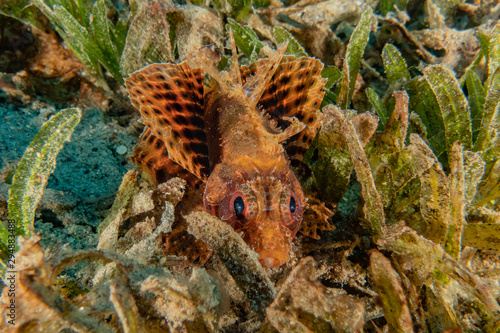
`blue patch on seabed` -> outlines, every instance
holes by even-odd
[[[54,189],[79,198],[79,206],[83,205],[86,217],[88,223],[95,226],[102,220],[102,213],[112,202],[124,174],[134,166],[128,157],[132,151],[137,138],[124,130],[112,117],[105,117],[102,111],[95,109],[83,111],[81,120],[71,137],[71,141],[66,143],[57,158],[57,164],[54,173],[50,176],[47,188]],[[3,103],[0,107],[0,173],[5,173],[14,168],[21,158],[25,150],[39,129],[48,118],[57,112],[52,108],[41,108],[20,107],[14,104]],[[128,149],[126,154],[120,155],[115,151],[118,146],[124,146]]]

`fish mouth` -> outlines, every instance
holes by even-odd
[[[264,250],[260,252],[259,253],[259,257],[258,259],[262,266],[268,268],[273,267],[277,267],[282,265],[289,261],[290,258],[288,253],[280,251],[274,250]]]

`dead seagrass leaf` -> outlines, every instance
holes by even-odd
[[[286,279],[274,301],[266,311],[266,319],[274,328],[281,332],[322,332],[331,331],[340,332],[344,331],[355,332],[362,332],[364,321],[364,306],[362,302],[356,301],[347,295],[332,296],[327,292],[327,288],[320,283],[315,277],[315,261],[311,256],[302,259]]]
[[[15,313],[13,317],[0,315],[0,329],[4,332],[29,332],[33,331],[56,332],[66,328],[72,328],[80,332],[89,332],[93,331],[106,332],[113,332],[111,327],[98,321],[95,317],[90,317],[86,311],[82,311],[77,307],[64,299],[54,290],[51,282],[52,266],[45,259],[42,247],[39,243],[40,237],[36,235],[27,240],[19,239],[20,250],[15,254],[16,262],[16,272],[12,273],[15,281]],[[9,297],[9,286],[5,286],[0,301],[3,307],[9,306],[13,298]],[[9,281],[9,274],[7,279],[3,281]]]
[[[123,76],[126,77],[131,73],[143,67],[152,62],[166,62],[173,61],[173,46],[169,36],[170,28],[170,24],[166,18],[166,13],[178,11],[176,7],[171,1],[154,1],[143,5],[133,20],[128,31],[125,46],[120,59],[120,69]]]
[[[449,254],[456,259],[459,259],[461,250],[461,244],[463,227],[467,222],[465,218],[465,209],[466,205],[465,192],[465,178],[464,157],[464,153],[462,145],[458,140],[453,146],[450,155],[450,167],[451,171],[449,175],[450,205],[450,221],[444,247]]]
[[[432,307],[430,303],[424,314],[430,327],[440,327],[441,331],[447,328],[460,326],[470,328],[470,324],[461,314],[461,310],[455,306],[459,302],[471,312],[485,319],[485,329],[498,322],[490,319],[499,311],[500,306],[483,280],[477,275],[472,272],[465,266],[448,255],[441,246],[419,235],[414,230],[400,225],[397,229],[391,229],[378,243],[379,249],[392,252],[391,261],[393,266],[398,268],[418,288],[424,291],[428,288],[432,289],[433,294],[432,301]],[[444,317],[436,316],[436,313],[444,314]]]
[[[268,275],[259,262],[256,254],[230,226],[217,218],[205,212],[195,212],[185,217],[188,223],[188,232],[209,245],[222,260],[235,280],[236,284],[244,291],[247,296],[258,308],[262,310],[269,304],[276,294],[275,288]]]
[[[408,32],[419,45],[424,46],[429,49],[439,50],[445,52],[443,57],[433,59],[430,63],[440,63],[457,72],[458,77],[463,76],[463,71],[473,60],[480,48],[479,42],[475,36],[476,29],[459,30],[446,28],[440,28],[436,29],[428,29]]]
[[[219,288],[215,280],[207,274],[205,270],[196,268],[193,271],[188,283],[182,283],[171,277],[161,277],[151,276],[141,283],[140,289],[143,294],[147,292],[155,294],[154,305],[155,310],[168,321],[169,328],[173,331],[182,331],[193,332],[197,331],[214,332],[217,319],[217,309],[221,298]]]

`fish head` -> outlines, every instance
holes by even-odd
[[[212,214],[229,224],[258,255],[260,263],[266,267],[274,267],[282,265],[290,260],[291,244],[300,227],[305,205],[305,198],[300,184],[294,172],[287,167],[280,171],[272,170],[264,170],[248,172],[242,172],[246,167],[223,162],[217,165],[208,179],[203,198],[205,209]]]

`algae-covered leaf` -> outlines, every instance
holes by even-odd
[[[351,160],[351,156],[342,132],[342,122],[325,108],[325,116],[322,127],[317,137],[317,160],[313,167],[313,171],[316,179],[318,188],[322,198],[326,201],[335,205],[342,199],[349,183],[350,176],[352,172],[353,164]],[[368,113],[355,115],[352,121],[363,147],[376,129],[378,120],[376,116]]]
[[[390,44],[386,44],[383,49],[382,56],[384,67],[385,72],[390,84],[392,84],[400,79],[410,80],[410,74],[407,68],[406,62],[399,51],[394,45]]]
[[[139,173],[135,170],[131,170],[124,175],[122,182],[116,194],[114,202],[105,219],[100,224],[98,230],[99,238],[99,242],[97,246],[97,250],[116,251],[116,245],[118,238],[119,227],[123,221],[130,217],[131,213],[125,208],[131,206],[132,198],[140,191],[137,182]]]
[[[475,34],[481,46],[481,51],[486,58],[487,62],[489,58],[490,44],[490,35],[485,32],[481,30],[479,30],[475,32]]]
[[[387,122],[388,118],[386,109],[376,92],[372,89],[371,88],[367,88],[366,90],[366,94],[370,102],[375,110],[377,114],[380,118],[381,125],[385,125]]]
[[[472,123],[472,127],[473,143],[477,137],[479,129],[481,124],[481,120],[483,115],[483,108],[485,101],[485,96],[486,94],[483,86],[479,78],[476,73],[472,70],[468,70],[465,75],[468,94],[468,100],[469,104]]]
[[[398,195],[402,192],[406,193],[405,198],[414,197],[416,201],[420,190],[420,186],[411,186],[409,183],[416,178],[421,176],[425,172],[437,161],[431,150],[419,136],[415,134],[410,134],[410,145],[405,147],[409,119],[408,110],[408,97],[405,91],[397,91],[393,93],[395,100],[395,107],[383,131],[375,133],[374,139],[369,142],[365,150],[370,159],[370,165],[375,178],[377,188],[382,197],[385,206],[387,207],[396,200]],[[400,211],[398,207],[393,212]],[[410,189],[413,194],[409,194]]]
[[[449,161],[450,163],[449,188],[450,192],[450,220],[447,237],[444,248],[450,255],[456,259],[459,259],[461,250],[461,243],[463,227],[466,222],[465,219],[465,206],[466,202],[465,197],[465,178],[464,155],[463,148],[460,142],[456,141],[452,148]]]
[[[420,234],[436,243],[443,243],[447,234],[450,218],[450,203],[449,183],[447,178],[439,163],[435,163],[432,167],[420,176],[421,185],[420,200],[420,211],[426,225],[419,225],[417,229]]]
[[[416,177],[421,177],[423,173],[430,169],[435,162],[436,164],[436,158],[430,149],[422,139],[417,134],[410,134],[409,139],[411,144],[401,151],[397,160],[391,161],[392,163],[393,170],[395,174],[394,180],[395,190],[398,191],[402,190],[408,183]]]
[[[100,52],[96,44],[90,39],[90,35],[86,29],[63,6],[58,5],[51,7],[42,0],[33,0],[33,4],[46,16],[47,16],[63,39],[68,41],[70,47],[80,60],[91,73],[101,75],[97,59],[89,56],[90,53]]]
[[[271,2],[270,0],[253,0],[252,2],[255,8],[266,8],[270,6]]]
[[[485,151],[494,146],[494,144],[500,145],[500,67],[493,73],[486,97],[483,114],[481,122],[481,126],[474,148],[475,151]],[[487,163],[496,157],[492,154],[483,154],[483,158]]]
[[[470,151],[464,151],[464,161],[465,175],[464,182],[465,190],[464,197],[467,203],[470,204],[474,198],[476,194],[478,185],[484,173],[485,162],[484,162],[479,153],[474,152]]]
[[[356,28],[351,36],[346,52],[345,61],[343,72],[343,80],[341,86],[341,90],[337,104],[343,109],[347,109],[350,103],[360,66],[361,61],[366,46],[368,42],[369,34],[371,30],[373,14],[371,8],[364,11]]]
[[[444,126],[447,152],[450,152],[452,146],[456,141],[460,141],[465,149],[471,149],[472,143],[471,122],[467,100],[455,76],[450,70],[443,66],[439,65],[427,67],[424,76],[435,96],[439,106],[442,120]]]
[[[463,234],[462,245],[464,246],[468,246],[483,250],[487,250],[500,251],[500,224],[496,223],[470,223],[465,226]]]
[[[342,78],[342,73],[337,67],[333,66],[328,66],[328,65],[323,68],[321,75],[322,77],[327,78],[327,81],[325,85],[325,89],[330,89],[333,85],[338,83]]]
[[[273,30],[273,34],[275,37],[278,43],[288,42],[286,53],[291,54],[297,57],[307,57],[308,55],[304,48],[300,44],[292,35],[292,34],[285,29],[276,25]]]
[[[122,77],[119,66],[119,58],[123,48],[127,26],[125,22],[119,20],[116,26],[108,19],[109,11],[108,2],[104,0],[94,1],[40,0],[33,0],[33,4],[45,15],[70,48],[94,77],[98,86],[108,92],[110,90],[101,66],[105,68],[118,82],[122,83]]]
[[[350,176],[353,167],[349,152],[342,135],[341,130],[341,122],[335,117],[332,116],[326,107],[324,110],[325,119],[317,138],[317,148],[318,156],[317,161],[312,168],[317,181],[319,191],[322,197],[332,203],[338,203],[342,198],[348,186]]]
[[[369,112],[357,114],[350,120],[355,127],[359,140],[364,148],[368,142],[375,132],[379,123],[379,119],[376,115]]]
[[[498,22],[490,33],[489,37],[488,64],[488,87],[494,77],[494,73],[500,68],[500,25]]]
[[[232,7],[231,16],[235,18],[236,20],[241,21],[246,21],[253,12],[252,0],[226,0],[231,6]]]
[[[49,177],[56,165],[56,158],[63,145],[70,137],[75,127],[79,123],[81,116],[81,110],[74,108],[69,108],[61,111],[49,119],[38,132],[26,150],[18,166],[16,173],[13,178],[12,185],[9,194],[8,208],[10,218],[15,220],[17,226],[16,235],[21,235],[26,238],[30,236],[33,229],[33,224],[36,207],[42,196]],[[2,242],[6,244],[8,232],[2,227],[0,234]]]
[[[174,60],[172,53],[173,47],[170,37],[170,30],[173,29],[165,17],[168,11],[175,10],[175,8],[166,7],[162,6],[156,2],[152,2],[142,8],[132,21],[127,35],[123,52],[120,61],[121,72],[123,76],[127,76],[131,73],[151,63],[157,62],[159,63],[166,62],[170,62]]]
[[[207,273],[204,269],[194,268],[188,281],[178,281],[171,277],[159,276],[151,275],[141,283],[140,287],[141,293],[152,293],[154,302],[152,306],[173,328],[168,331],[181,332],[215,332],[215,326],[217,322],[217,315],[220,298],[220,292],[216,280]],[[144,332],[143,328],[138,332]]]
[[[363,212],[365,217],[364,225],[374,239],[380,238],[383,234],[385,230],[385,216],[383,208],[383,204],[379,193],[376,188],[370,166],[361,142],[360,141],[355,128],[352,122],[344,116],[340,109],[332,105],[325,107],[324,112],[330,112],[337,120],[340,123],[341,133],[347,145],[353,166],[356,172],[357,178],[361,185],[364,202]]]
[[[42,16],[40,12],[36,7],[31,5],[30,1],[24,0],[6,0],[0,2],[0,14],[12,17],[26,24],[30,24],[39,29],[45,32],[46,28],[46,25],[40,17]]]
[[[418,134],[421,138],[427,141],[427,129],[425,125],[419,115],[415,112],[411,112],[409,116],[409,132],[412,133]]]
[[[182,60],[187,59],[194,55],[205,45],[213,45],[222,50],[223,46],[222,42],[224,39],[224,26],[221,18],[215,13],[206,8],[194,6],[189,6],[183,7],[179,6],[175,6],[170,2],[171,6],[174,6],[175,12],[167,13],[167,18],[171,26],[170,33],[174,31],[172,28],[175,27],[175,33],[171,38],[172,45],[176,45],[179,57]]]
[[[448,166],[448,157],[446,153],[446,145],[445,132],[440,109],[435,96],[428,83],[423,77],[416,77],[409,82],[408,87],[408,93],[410,97],[410,109],[418,115],[425,126],[427,133],[427,140],[432,149],[433,152],[444,166]]]
[[[424,293],[423,302],[427,310],[426,313],[426,321],[429,328],[430,332],[435,332],[442,331],[444,327],[449,328],[450,332],[460,331],[460,323],[454,310],[453,304],[442,295],[442,290],[434,290],[424,285],[423,291]]]
[[[56,291],[54,280],[50,276],[59,273],[44,255],[44,250],[40,243],[40,236],[35,235],[28,239],[19,239],[20,250],[16,253],[15,262],[16,268],[15,277],[16,281],[15,298],[16,313],[15,320],[8,325],[7,321],[12,319],[7,316],[0,317],[0,325],[2,332],[59,332],[63,331],[84,332],[94,332],[111,333],[116,332],[111,325],[102,321],[98,318],[103,312],[99,311],[97,316],[91,311],[82,311],[82,305],[77,306]],[[2,298],[0,298],[0,307],[6,307],[13,302],[7,296],[9,287],[5,286],[2,291]],[[102,259],[95,255],[88,259],[95,260]],[[88,307],[86,303],[85,309],[93,308],[92,304]]]
[[[103,65],[113,76],[120,84],[124,82],[120,72],[119,59],[120,54],[117,54],[118,50],[115,49],[111,34],[111,25],[106,16],[107,15],[106,0],[99,0],[94,3],[92,11],[92,17],[90,29],[96,42],[102,53],[102,57],[99,59]]]
[[[92,65],[89,69],[95,74],[100,72],[98,60],[103,58],[101,51],[95,41],[91,36],[89,31],[85,27],[81,25],[75,17],[62,6],[56,5],[53,9],[53,13],[60,25],[58,31],[59,32],[63,31],[63,35],[68,42],[71,48],[81,60],[84,59],[89,59]]]
[[[334,91],[328,90],[326,90],[322,102],[320,106],[320,109],[323,109],[326,105],[331,104],[335,104],[338,97],[338,93],[337,95]],[[334,90],[336,90],[335,88]]]
[[[375,249],[370,256],[370,271],[380,298],[385,317],[389,326],[391,332],[414,332],[412,322],[411,316],[407,301],[398,275],[387,258]]]
[[[408,0],[380,0],[377,5],[376,10],[378,12],[382,15],[384,16],[388,14],[389,12],[399,10],[403,10],[407,7]]]
[[[460,82],[460,86],[463,88],[466,82],[467,77],[468,77],[467,73],[470,71],[472,71],[476,70],[476,69],[483,59],[484,58],[484,54],[483,50],[480,50],[476,55],[473,60],[470,64],[465,70],[464,73],[466,74],[462,75],[462,76],[459,81]]]
[[[494,202],[500,198],[500,158],[497,158],[500,154],[497,149],[496,155],[497,159],[487,163],[485,168],[485,172],[477,189],[477,192],[473,202],[474,206],[482,206],[488,203]],[[498,148],[498,144],[496,147]]]
[[[228,30],[232,29],[235,40],[235,42],[239,49],[244,53],[246,57],[253,61],[257,60],[257,56],[264,45],[259,39],[256,33],[248,26],[243,26],[239,24],[239,23],[232,19],[228,18],[228,22],[226,26],[227,31]]]
[[[120,59],[123,52],[124,48],[129,27],[128,20],[123,18],[119,18],[115,25],[110,24],[114,49],[116,53],[116,58]]]
[[[405,140],[407,135],[408,123],[408,109],[409,99],[407,93],[404,91],[397,91],[393,93],[395,101],[395,106],[393,111],[384,131],[385,134],[391,138],[387,141],[392,145],[393,150],[399,151],[403,149]]]
[[[80,0],[75,1],[67,0],[44,0],[48,3],[53,5],[55,4],[63,6],[80,24],[86,28],[90,27],[89,26],[90,20],[89,20],[93,5],[96,1]]]

